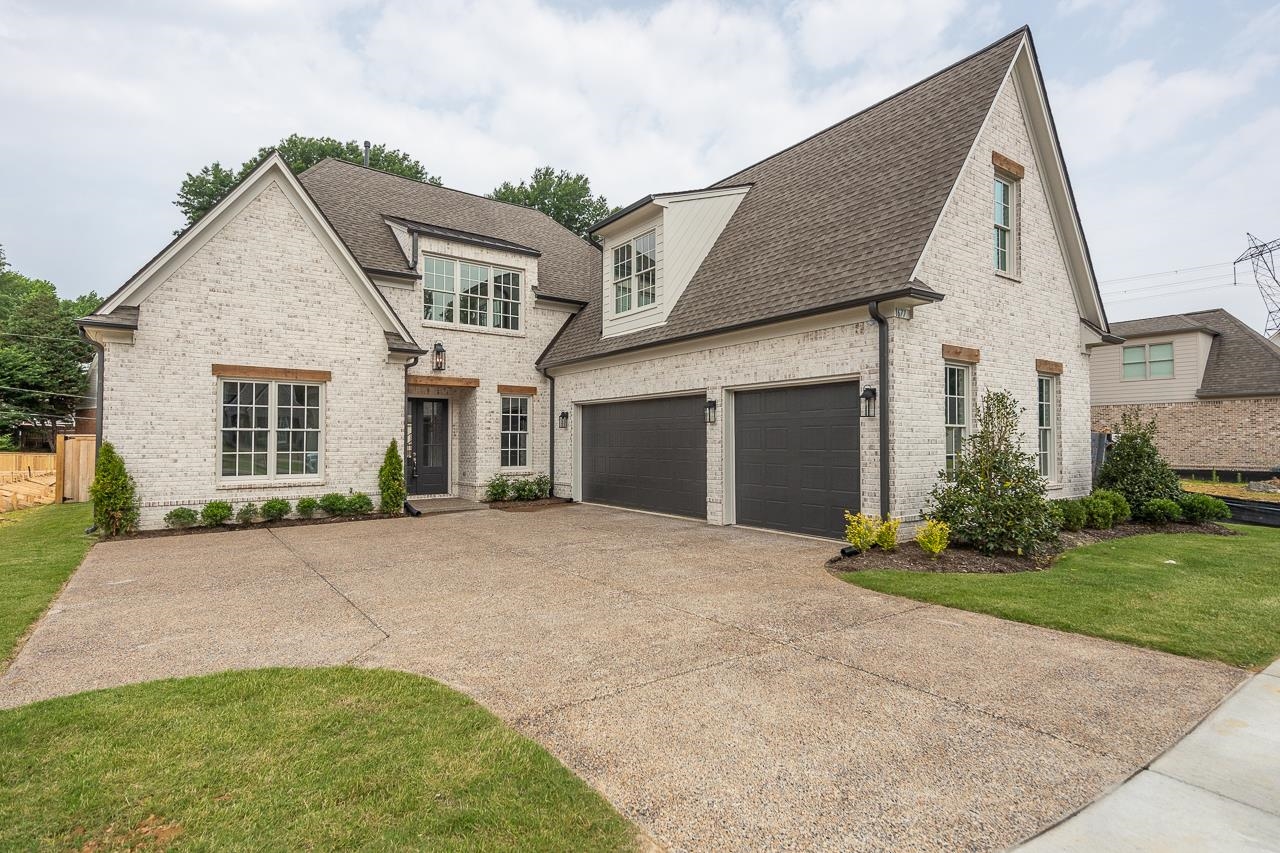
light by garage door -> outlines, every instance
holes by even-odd
[[[584,501],[701,518],[706,518],[706,452],[705,395],[627,401],[589,405],[582,408],[581,482]]]
[[[734,393],[734,461],[736,520],[738,524],[834,538],[843,538],[845,510],[859,511],[859,389],[856,381],[744,391]]]

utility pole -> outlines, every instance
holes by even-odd
[[[1264,242],[1251,234],[1246,234],[1250,247],[1234,261],[1233,274],[1236,266],[1247,261],[1251,263],[1255,282],[1260,291],[1268,313],[1265,331],[1267,338],[1280,334],[1280,279],[1277,275],[1276,253],[1280,250],[1280,239]]]

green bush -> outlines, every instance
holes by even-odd
[[[1120,428],[1120,437],[1109,450],[1105,461],[1099,472],[1098,485],[1103,489],[1116,491],[1123,495],[1134,510],[1157,498],[1176,500],[1181,491],[1177,475],[1160,455],[1155,444],[1156,429],[1154,420],[1144,422],[1134,409],[1123,413]]]
[[[1057,531],[1035,457],[1023,449],[1023,437],[1018,430],[1021,412],[1016,400],[1006,391],[989,391],[984,395],[976,419],[976,431],[965,439],[952,471],[940,472],[942,480],[930,493],[934,507],[927,515],[948,523],[953,540],[987,554],[1006,553],[1028,554],[1056,538]]]
[[[200,519],[203,526],[214,527],[224,524],[232,518],[233,510],[230,502],[219,500],[208,502],[201,510]]]
[[[279,498],[273,498],[266,501],[262,504],[260,512],[264,520],[269,521],[278,521],[283,519],[290,513],[291,507],[289,500]]]
[[[915,536],[915,540],[921,549],[935,559],[948,547],[950,530],[946,523],[935,519],[927,519],[924,524],[918,530]]]
[[[187,528],[191,527],[197,524],[199,520],[199,515],[195,510],[188,507],[177,507],[165,514],[164,521],[167,527],[178,529]]]
[[[252,501],[241,506],[236,515],[237,522],[243,525],[249,525],[257,516],[259,511],[257,505]]]
[[[1155,498],[1145,503],[1141,509],[1140,517],[1149,522],[1156,525],[1161,525],[1182,520],[1183,516],[1182,510],[1176,501],[1165,498]]]
[[[487,482],[485,490],[485,500],[490,502],[507,500],[512,488],[512,484],[510,478],[503,474],[496,474]]]
[[[373,512],[374,506],[372,499],[367,494],[360,492],[356,492],[345,498],[343,510],[343,514],[348,515],[361,515]]]
[[[875,537],[875,544],[885,551],[892,551],[897,549],[897,536],[900,525],[900,520],[886,517],[878,526]]]
[[[880,522],[874,517],[866,515],[860,512],[855,515],[846,510],[844,514],[846,525],[845,535],[846,541],[860,552],[869,551],[875,543]]]
[[[136,493],[136,484],[127,471],[123,461],[110,442],[102,442],[98,455],[94,479],[90,487],[90,495],[93,502],[94,525],[103,533],[109,536],[120,536],[135,532],[139,521],[140,503]]]
[[[312,518],[319,507],[320,509],[320,501],[313,497],[304,497],[298,500],[296,508],[297,514],[302,518]]]
[[[1105,489],[1096,489],[1093,493],[1093,497],[1102,499],[1110,503],[1112,508],[1112,518],[1113,524],[1121,524],[1129,521],[1132,517],[1131,507],[1124,495],[1117,491]]]
[[[540,490],[539,485],[534,478],[524,477],[512,479],[510,486],[510,495],[512,499],[519,501],[526,501],[538,499],[540,496]]]
[[[329,493],[324,495],[318,500],[318,507],[328,515],[333,516],[341,515],[345,512],[347,498],[339,493]]]
[[[395,514],[402,512],[407,493],[404,477],[404,467],[396,440],[392,439],[386,451],[378,476],[380,497],[379,506],[381,512]]]
[[[1064,499],[1054,502],[1061,512],[1062,518],[1061,529],[1071,532],[1077,532],[1083,530],[1088,521],[1087,507],[1079,500],[1073,499]]]
[[[536,487],[536,499],[545,499],[551,497],[552,487],[552,482],[550,476],[546,474],[540,474],[532,479]]]
[[[1106,498],[1092,495],[1079,500],[1086,514],[1086,525],[1089,529],[1100,530],[1110,529],[1113,525],[1114,510],[1112,504]]]
[[[1201,523],[1224,520],[1230,518],[1230,509],[1224,501],[1211,495],[1194,493],[1184,493],[1179,497],[1177,502],[1185,520],[1192,523]]]

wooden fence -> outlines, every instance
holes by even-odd
[[[29,506],[67,501],[82,502],[89,500],[89,487],[93,480],[95,461],[95,437],[91,435],[58,435],[55,453],[0,453],[0,513]]]
[[[85,502],[89,500],[89,488],[95,475],[96,447],[94,435],[58,435],[57,440],[55,469],[58,476],[55,486],[55,501]]]
[[[20,474],[25,476],[41,473],[51,473],[56,471],[56,453],[34,453],[0,452],[0,474]]]

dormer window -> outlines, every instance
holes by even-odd
[[[615,315],[652,305],[656,300],[656,238],[655,231],[651,230],[613,248],[613,268]]]
[[[428,321],[516,331],[520,329],[521,285],[522,276],[519,271],[492,266],[423,255],[424,297],[423,318]]]

